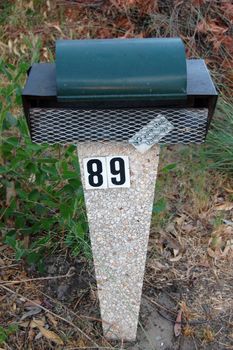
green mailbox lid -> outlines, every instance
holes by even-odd
[[[177,38],[151,38],[147,39],[100,39],[88,40],[58,40],[56,43],[56,73],[57,97],[59,101],[73,101],[91,99],[95,99],[99,100],[106,99],[116,100],[123,99],[142,99],[171,100],[182,99],[186,97],[186,88],[187,82],[185,48],[181,39]]]

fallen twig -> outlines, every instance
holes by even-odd
[[[72,322],[58,315],[52,311],[37,303],[21,294],[17,292],[16,292],[9,288],[3,285],[0,285],[0,289],[1,288],[15,295],[25,299],[25,300],[29,301],[33,304],[39,308],[40,308],[46,312],[51,314],[55,317],[71,326],[84,336],[86,339],[90,341],[99,349],[99,345],[93,340],[84,332],[77,326]]]
[[[54,303],[59,305],[68,313],[81,320],[85,319],[91,321],[99,322],[100,323],[104,323],[107,325],[111,326],[111,324],[110,323],[106,321],[92,316],[88,316],[80,314],[78,314],[75,312],[71,310],[59,301],[57,300],[55,300],[50,296],[41,291],[38,291],[47,298],[48,298]],[[111,345],[105,338],[106,345],[107,343],[110,347],[108,349],[112,348],[111,347]],[[98,333],[98,334],[102,339],[103,337],[103,335]]]
[[[168,312],[172,314],[176,315],[176,312],[171,310],[160,304],[154,300],[145,295],[143,297],[149,301],[153,304],[157,306],[162,309],[163,309]]]
[[[16,284],[25,283],[33,281],[37,281],[50,280],[54,279],[69,278],[73,276],[74,276],[75,273],[72,268],[64,275],[54,276],[41,277],[28,279],[23,280],[7,281],[0,281],[0,285],[12,285]]]
[[[6,269],[14,267],[19,266],[19,264],[10,264],[12,265],[8,265],[0,266],[0,269],[5,269],[8,268]]]

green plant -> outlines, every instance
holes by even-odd
[[[1,89],[2,100],[1,107],[1,121],[0,172],[1,180],[0,195],[3,200],[0,205],[1,230],[4,242],[14,249],[16,259],[26,258],[28,262],[36,264],[42,268],[45,254],[57,248],[62,249],[68,246],[75,255],[81,252],[90,255],[89,241],[87,234],[87,223],[76,148],[74,145],[63,147],[56,145],[50,146],[45,144],[41,145],[33,144],[30,139],[26,122],[24,117],[20,115],[16,118],[14,114],[18,114],[18,109],[21,104],[21,87],[22,77],[25,76],[28,65],[24,63],[20,65],[18,69],[11,65],[1,62],[0,66],[1,78],[7,82]]]
[[[206,157],[210,160],[209,167],[216,169],[222,172],[227,172],[231,174],[233,173],[233,103],[229,101],[227,102],[221,99],[218,105],[217,114],[213,122],[210,130],[208,134],[207,143],[205,151]]]
[[[169,188],[169,185],[172,180],[172,175],[167,176],[168,173],[176,172],[177,170],[177,164],[175,163],[167,163],[167,160],[163,159],[164,151],[167,148],[163,147],[162,148],[161,153],[162,163],[163,163],[167,164],[161,168],[159,172],[159,175],[156,182],[155,196],[155,200],[152,211],[153,215],[153,217],[152,221],[154,226],[159,227],[164,227],[166,224],[171,218],[172,214],[169,209],[169,200],[168,200],[166,192],[163,190],[168,186]]]
[[[157,201],[156,202],[153,207],[153,213],[159,214],[165,211],[166,209],[167,203],[166,205],[166,200],[163,198],[161,198]]]
[[[0,326],[0,344],[2,344],[7,340],[9,336],[13,334],[17,331],[18,327],[17,325],[11,324],[13,325],[9,325],[7,328]]]

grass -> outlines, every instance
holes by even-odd
[[[233,174],[233,103],[226,101],[222,99],[218,105],[216,116],[217,114],[217,119],[213,121],[211,128],[208,135],[206,151],[206,155],[211,161],[210,167],[213,169],[216,169],[224,173]]]

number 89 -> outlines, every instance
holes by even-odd
[[[116,156],[114,157],[100,157],[96,158],[84,159],[84,174],[86,186],[86,189],[96,188],[97,189],[120,187],[130,187],[129,170],[129,164],[128,157],[124,156]]]

